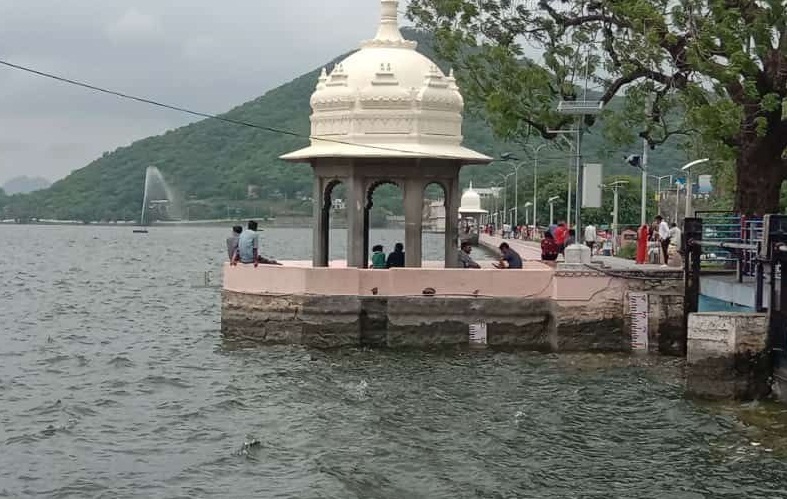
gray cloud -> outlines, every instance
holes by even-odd
[[[102,86],[208,112],[223,112],[305,72],[354,47],[363,39],[374,36],[380,6],[376,0],[153,0],[0,0],[0,58]],[[95,159],[103,152],[190,122],[190,117],[101,95],[0,67],[0,183],[21,174],[57,179]]]

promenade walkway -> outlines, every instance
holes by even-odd
[[[541,260],[540,242],[515,239],[504,239],[498,236],[492,236],[485,234],[481,234],[479,238],[479,244],[491,250],[496,251],[502,242],[506,242],[526,260]],[[611,256],[594,255],[591,260],[596,264],[600,264],[610,269],[622,271],[642,271],[653,272],[664,271],[673,272],[680,269],[681,265],[671,265],[667,267],[660,265],[654,265],[650,264],[638,265],[632,260]],[[558,257],[558,263],[565,261],[562,255]]]

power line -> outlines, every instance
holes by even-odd
[[[262,125],[246,121],[233,119],[218,115],[196,111],[125,93],[104,88],[84,82],[71,79],[9,62],[4,60],[0,60],[0,65],[64,83],[125,99],[134,101],[207,119],[211,119],[235,125],[248,127],[288,136],[371,149],[408,154],[421,155],[421,152],[375,145],[356,143],[334,139],[315,137],[284,129]],[[433,157],[444,158],[438,155]]]

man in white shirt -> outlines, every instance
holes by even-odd
[[[592,223],[586,226],[584,233],[584,238],[585,244],[591,249],[591,255],[598,240],[597,237],[597,229]]]
[[[670,229],[667,223],[662,219],[664,218],[660,215],[655,216],[655,221],[658,227],[658,239],[660,242],[664,261],[664,265],[668,265],[668,250],[670,243]]]

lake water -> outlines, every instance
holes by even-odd
[[[752,446],[751,434],[732,417],[683,399],[677,360],[619,356],[481,352],[428,353],[348,350],[326,353],[295,347],[264,347],[227,342],[220,334],[220,295],[216,287],[198,287],[206,270],[217,272],[224,257],[224,229],[153,228],[148,235],[132,234],[130,228],[0,226],[0,497],[126,497],[435,498],[787,498],[787,462],[765,442]],[[264,231],[263,253],[279,258],[310,258],[310,231],[275,229]],[[372,239],[390,245],[399,233],[382,232]],[[435,247],[431,257],[440,256],[439,238],[429,236]]]

